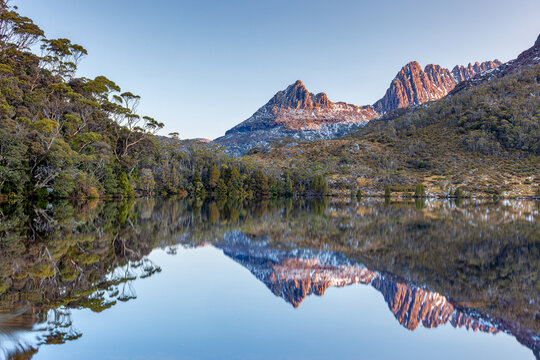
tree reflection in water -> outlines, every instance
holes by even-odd
[[[0,348],[11,357],[28,357],[44,343],[61,343],[82,337],[71,320],[70,310],[86,308],[97,313],[136,297],[135,280],[152,276],[162,270],[146,256],[155,248],[165,248],[174,255],[178,246],[196,247],[210,243],[247,268],[275,294],[296,307],[310,294],[322,296],[328,287],[367,283],[380,291],[397,320],[408,329],[414,330],[420,325],[429,328],[448,323],[453,326],[494,333],[505,330],[538,355],[540,327],[538,318],[540,233],[538,203],[522,201],[483,202],[479,201],[440,201],[390,202],[378,199],[317,201],[213,202],[207,203],[170,199],[141,199],[134,202],[103,203],[93,202],[78,207],[64,202],[37,208],[28,204],[3,205],[0,221]]]

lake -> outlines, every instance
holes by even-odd
[[[82,204],[3,204],[0,217],[0,359],[397,359],[535,359],[540,357],[540,202],[509,200],[390,200],[367,198],[359,201],[347,199],[266,201],[262,202],[205,202],[176,199],[139,199],[129,202],[93,202]]]

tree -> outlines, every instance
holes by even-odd
[[[16,194],[22,192],[27,181],[27,168],[24,159],[27,148],[19,137],[0,131],[0,192],[9,194],[11,193]]]
[[[40,38],[44,36],[44,32],[30,19],[22,16],[18,13],[16,8],[9,5],[7,0],[0,0],[0,50],[2,51],[2,55],[11,54],[16,54],[21,51],[28,48],[37,42]],[[15,50],[11,52],[7,52],[8,48]]]
[[[134,191],[129,181],[128,175],[127,175],[125,171],[122,171],[119,176],[118,181],[118,188],[121,193],[120,195],[124,198],[133,198],[134,194]]]
[[[206,190],[203,183],[201,178],[200,173],[197,169],[193,175],[192,179],[193,193],[194,197],[198,199],[202,199],[206,197]]]
[[[140,117],[136,112],[141,97],[130,92],[125,92],[120,95],[113,95],[113,103],[108,103],[106,107],[117,126],[113,126],[116,143],[115,154],[117,159],[120,160],[128,155],[130,149],[144,140],[153,135],[165,125],[157,121],[153,118],[146,116]]]
[[[220,199],[224,199],[228,197],[228,189],[226,184],[224,180],[223,179],[219,179],[215,190],[215,194],[216,198]]]
[[[151,170],[149,169],[142,169],[140,175],[140,180],[141,188],[144,192],[151,195],[155,187],[155,181]]]
[[[220,178],[220,171],[216,165],[214,163],[210,171],[208,183],[211,189],[215,189],[217,186],[218,182]]]
[[[284,195],[287,197],[291,197],[293,194],[293,182],[289,174],[287,173],[285,177],[284,184]]]
[[[259,199],[266,199],[270,197],[270,189],[267,176],[259,169],[255,174],[252,179],[252,187],[255,197]]]
[[[320,196],[324,196],[327,194],[328,190],[328,186],[323,176],[323,175],[320,174],[313,176],[312,181],[311,188],[314,195]]]
[[[57,39],[43,39],[41,48],[43,52],[42,60],[43,59],[45,63],[44,68],[49,71],[53,75],[59,76],[63,79],[68,81],[73,78],[79,62],[84,56],[88,54],[86,49],[85,49],[80,45],[71,43],[70,39],[61,38]]]
[[[425,189],[424,185],[420,183],[416,185],[414,197],[423,197],[425,194]]]

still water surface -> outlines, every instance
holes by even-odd
[[[446,202],[388,203],[369,199],[361,201],[305,202],[271,202],[252,204],[211,203],[203,204],[177,200],[139,200],[134,203],[97,204],[84,208],[71,208],[64,204],[42,209],[12,207],[3,210],[1,264],[0,357],[46,359],[329,359],[429,359],[534,359],[539,350],[539,206],[533,202],[463,203]]]

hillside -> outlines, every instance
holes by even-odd
[[[300,172],[319,173],[327,177],[332,193],[346,194],[359,189],[365,194],[383,194],[385,187],[398,194],[414,193],[416,184],[423,184],[428,195],[445,196],[455,193],[458,188],[461,194],[487,196],[532,196],[538,193],[540,182],[540,69],[538,53],[540,45],[539,41],[515,60],[491,71],[499,76],[485,74],[471,79],[449,96],[437,101],[406,109],[399,109],[371,122],[365,127],[355,131],[341,139],[277,147],[250,157],[268,167],[285,168]]]

